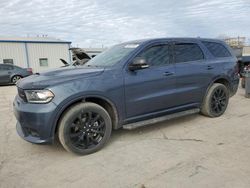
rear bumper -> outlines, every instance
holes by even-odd
[[[17,130],[18,135],[25,140],[29,142],[38,144],[47,143],[52,143],[54,139],[53,129],[54,127],[54,116],[56,109],[56,105],[52,102],[48,104],[32,104],[25,102],[17,96],[16,97],[13,103],[13,108],[14,114],[17,120],[16,128]]]

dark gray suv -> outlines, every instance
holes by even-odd
[[[16,82],[20,79],[28,76],[33,74],[31,68],[23,68],[10,64],[0,64],[0,84],[8,84],[13,83],[11,84],[16,84]]]
[[[18,82],[18,94],[14,101],[14,112],[17,119],[17,132],[24,139],[33,143],[51,143],[57,134],[63,147],[69,151],[80,154],[87,154],[92,153],[102,148],[110,138],[112,130],[121,128],[130,129],[149,124],[198,112],[210,117],[217,117],[222,115],[226,110],[230,97],[236,93],[239,82],[237,59],[233,54],[230,48],[223,42],[218,40],[194,38],[166,38],[164,39],[156,39],[133,41],[117,45],[95,57],[82,66],[71,66],[33,75]]]

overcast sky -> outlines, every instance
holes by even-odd
[[[0,0],[0,36],[33,36],[45,34],[64,40],[72,41],[74,46],[79,45],[79,47],[100,47],[102,44],[108,46],[125,41],[144,38],[163,37],[185,37],[187,36],[194,37],[198,36],[203,37],[218,37],[219,35],[236,36],[245,36],[250,38],[250,0],[185,0],[181,1],[175,0],[122,0],[124,1],[115,0],[59,0]]]

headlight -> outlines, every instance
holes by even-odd
[[[25,90],[25,94],[28,102],[33,103],[47,103],[51,101],[53,99],[54,95],[51,91],[47,90]]]

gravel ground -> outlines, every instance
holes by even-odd
[[[0,188],[25,187],[30,187],[34,188],[39,187],[74,187],[109,187],[136,187],[140,188],[144,187],[148,188],[155,187],[188,187],[186,188],[203,187],[220,188],[225,187],[250,188],[250,99],[244,98],[244,92],[241,88],[236,95],[231,99],[228,109],[224,115],[218,118],[212,119],[197,114],[145,127],[130,131],[126,130],[122,130],[114,131],[111,140],[105,148],[98,152],[87,156],[76,156],[65,151],[59,143],[52,145],[37,145],[29,143],[21,139],[17,134],[15,128],[16,121],[12,111],[12,103],[16,90],[15,86],[0,87]]]

